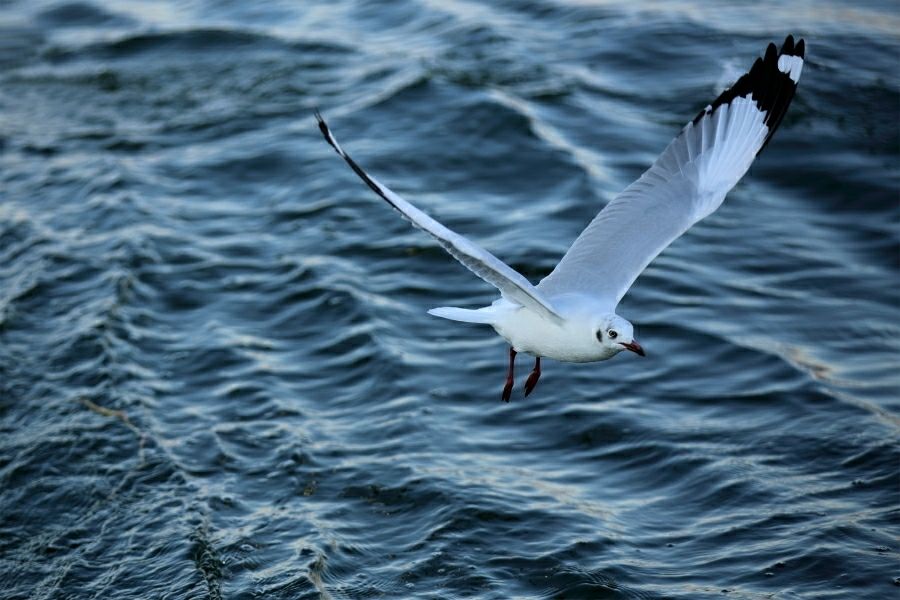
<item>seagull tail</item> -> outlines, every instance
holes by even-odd
[[[483,324],[493,324],[494,318],[490,311],[483,309],[474,310],[451,307],[434,308],[428,311],[429,314],[442,318],[456,321]]]

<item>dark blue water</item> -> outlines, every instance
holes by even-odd
[[[13,0],[0,4],[0,596],[6,599],[631,598],[892,598],[900,577],[900,15],[893,2],[754,3],[416,0],[340,2],[60,2]],[[311,114],[318,105],[348,149],[379,178],[537,281],[546,275],[594,213],[643,171],[681,127],[764,50],[790,32],[808,40],[808,60],[796,99],[775,139],[720,210],[668,249],[638,281],[621,308],[649,354],[582,366],[547,362],[536,394],[501,404],[507,347],[488,329],[437,320],[424,313],[430,306],[487,304],[495,294],[373,196],[322,141]]]

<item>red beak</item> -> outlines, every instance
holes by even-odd
[[[642,347],[638,342],[633,340],[631,343],[619,343],[624,347],[629,350],[643,357],[646,355]]]

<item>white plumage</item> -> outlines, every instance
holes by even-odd
[[[538,382],[541,356],[574,363],[604,360],[627,348],[643,356],[643,349],[633,338],[633,325],[615,313],[616,306],[646,266],[666,247],[698,221],[715,211],[771,138],[790,104],[803,66],[805,43],[788,36],[779,52],[771,43],[764,58],[756,60],[752,69],[689,122],[654,163],[639,179],[608,204],[583,231],[551,273],[536,286],[489,252],[431,218],[366,173],[340,146],[318,113],[319,128],[326,139],[368,186],[411,222],[433,236],[453,257],[501,292],[501,297],[490,306],[475,310],[450,307],[431,309],[429,314],[453,320],[491,325],[510,345],[510,362],[503,398],[508,401],[512,387],[513,363],[517,352],[528,352],[536,357],[535,367],[525,385],[526,397]]]
[[[792,81],[796,84],[799,80],[803,65],[803,58],[798,56],[784,55],[779,56],[778,67],[781,72],[788,74]]]
[[[553,272],[538,284],[538,289],[550,296],[570,292],[587,292],[613,309],[638,276],[657,254],[694,224],[717,209],[727,193],[747,170],[765,141],[767,130],[761,113],[751,98],[739,98],[700,120],[697,124],[689,123],[648,170],[602,210],[575,241]]]

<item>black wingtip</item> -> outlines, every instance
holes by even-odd
[[[785,40],[779,53],[781,55],[797,56],[802,59],[805,58],[805,40],[801,37],[795,44],[794,35],[788,35]]]
[[[317,121],[318,127],[323,136],[328,143],[338,154],[342,154],[335,141],[326,122],[317,108],[314,110],[314,114]]]
[[[781,49],[781,54],[793,55],[795,45],[793,35],[789,34],[785,39]]]
[[[787,35],[780,51],[774,43],[767,44],[764,56],[756,59],[747,73],[740,78],[705,109],[700,111],[693,122],[698,123],[703,117],[716,111],[719,106],[730,103],[737,97],[752,97],[761,111],[765,112],[765,122],[769,130],[763,146],[766,146],[780,123],[795,93],[797,82],[791,79],[790,74],[781,70],[779,62],[780,56],[796,56],[803,60],[805,52],[805,42],[801,38],[796,44],[793,35]]]
[[[318,108],[314,108],[314,115],[317,121],[318,126],[320,130],[327,139],[328,135],[328,127]]]

